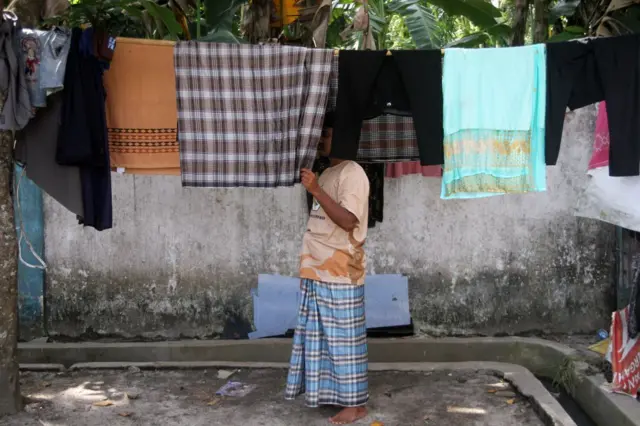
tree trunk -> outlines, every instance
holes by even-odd
[[[534,5],[535,9],[534,16],[534,26],[533,43],[543,43],[548,40],[549,30],[549,0],[534,0]]]
[[[515,5],[515,10],[512,28],[513,32],[511,46],[520,46],[524,45],[527,25],[528,12],[529,0],[516,0]]]
[[[13,204],[13,175],[14,171],[13,154],[13,138],[11,132],[0,132],[0,416],[15,413],[22,409],[22,399],[19,388],[19,368],[17,356],[18,322],[17,299],[17,285],[18,249],[15,228]],[[46,0],[13,0],[6,9],[15,13],[21,20],[24,27],[35,27],[42,15]]]
[[[18,321],[17,302],[17,242],[15,230],[12,192],[13,172],[13,139],[10,132],[1,132],[0,137],[0,416],[15,413],[22,409],[22,400],[19,388],[19,373],[17,355]]]

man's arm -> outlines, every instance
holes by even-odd
[[[310,194],[315,198],[332,221],[345,231],[349,232],[356,228],[359,222],[356,216],[333,200],[318,184],[315,174],[310,170],[306,169],[302,169],[301,174],[302,183]]]

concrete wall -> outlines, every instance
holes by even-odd
[[[250,289],[256,285],[258,273],[296,274],[300,243],[307,215],[301,187],[270,190],[250,189],[183,189],[177,177],[113,176],[115,228],[103,234],[77,227],[74,217],[51,199],[45,200],[45,251],[50,268],[47,276],[48,332],[70,336],[93,334],[161,338],[220,336],[233,337],[249,326],[252,312]],[[372,230],[366,246],[369,256],[368,273],[402,273],[409,276],[413,319],[423,332],[439,334],[496,334],[535,331],[558,332],[589,332],[606,325],[610,316],[609,293],[612,283],[613,226],[572,216],[577,195],[586,182],[585,173],[591,149],[595,112],[591,107],[568,115],[559,166],[548,168],[548,192],[461,201],[440,201],[440,179],[411,176],[385,182],[385,222]]]

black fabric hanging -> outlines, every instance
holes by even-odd
[[[81,29],[75,28],[72,32],[71,44],[64,78],[64,100],[57,146],[56,159],[59,164],[76,166],[80,167],[81,182],[84,211],[83,217],[79,219],[80,223],[100,231],[112,228],[112,196],[109,153],[107,135],[105,100],[106,96],[102,80],[103,66],[93,52],[93,38],[91,32],[84,34]]]
[[[356,160],[357,156],[363,120],[374,118],[384,114],[412,116],[416,133],[421,165],[439,165],[444,164],[443,133],[442,59],[440,50],[393,51],[391,55],[387,55],[385,51],[340,51],[339,62],[338,89],[336,105],[336,121],[334,126],[331,157],[348,160]]]
[[[606,100],[610,132],[610,163],[609,168],[611,176],[637,176],[640,171],[640,84],[640,35],[624,36],[547,44],[547,103],[546,126],[546,164],[551,165],[556,164],[561,143],[562,131],[566,108],[575,109],[604,100]]]
[[[359,163],[363,168],[369,179],[370,189],[368,207],[368,228],[374,228],[376,223],[383,221],[384,193],[384,183],[385,167],[384,163],[375,164],[373,163]],[[322,157],[315,160],[312,171],[319,176],[330,167],[330,158]],[[307,206],[310,214],[313,202],[313,197],[307,191]]]

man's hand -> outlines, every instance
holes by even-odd
[[[316,175],[311,170],[302,168],[301,173],[301,181],[304,186],[309,193],[314,196],[317,194],[320,189],[320,187],[317,181]]]

